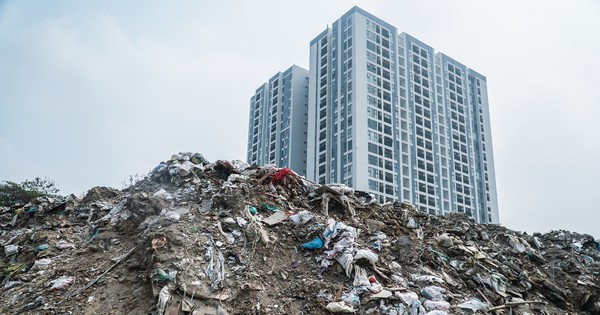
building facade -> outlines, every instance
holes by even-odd
[[[249,128],[247,154],[247,162],[251,164],[263,165],[268,164],[275,164],[281,167],[289,167],[302,176],[306,175],[307,110],[308,106],[308,71],[295,65],[285,71],[277,73],[267,82],[258,88],[250,100]]]
[[[499,223],[487,95],[486,78],[406,33],[399,33],[395,27],[355,6],[310,42],[310,50],[306,177],[319,183],[341,183],[372,193],[382,202],[396,200],[406,201],[431,214],[464,213],[483,223]]]

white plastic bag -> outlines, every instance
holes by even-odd
[[[47,286],[50,286],[49,290],[52,291],[60,290],[64,289],[70,285],[75,281],[75,277],[69,276],[62,276],[58,278],[49,282]]]
[[[378,262],[378,255],[375,253],[369,250],[363,249],[359,250],[358,249],[356,253],[354,256],[354,260],[365,259],[369,260],[370,262],[374,264]]]
[[[438,286],[429,286],[422,289],[421,292],[424,297],[432,301],[445,301],[444,295],[443,295],[446,291],[447,290],[443,288]]]
[[[4,248],[5,254],[7,257],[18,253],[18,245],[5,245]]]
[[[363,286],[370,286],[370,282],[367,275],[365,270],[361,267],[357,266],[354,267],[355,273],[355,275],[353,285],[354,287]]]
[[[448,311],[451,307],[450,303],[449,303],[445,301],[437,301],[427,300],[423,302],[423,306],[429,311],[436,310]]]
[[[330,302],[326,307],[327,310],[333,313],[354,313],[356,312],[354,308],[352,306],[348,305],[343,302]]]
[[[291,216],[289,216],[289,220],[295,225],[303,225],[309,222],[314,216],[311,212],[305,210]]]
[[[43,270],[48,268],[52,261],[51,259],[44,258],[35,261],[33,267],[32,265],[31,270]]]
[[[336,258],[336,259],[344,269],[347,277],[351,277],[350,276],[353,270],[354,265],[353,264],[353,257],[351,253],[347,252],[346,252]]]
[[[169,288],[166,284],[161,290],[159,294],[159,297],[157,305],[158,310],[157,314],[159,315],[163,315],[166,309],[167,305],[168,302],[171,296],[169,290]]]
[[[70,243],[64,240],[61,240],[57,242],[55,246],[56,246],[56,248],[63,250],[63,249],[74,248],[76,247],[74,243]]]
[[[479,300],[475,298],[457,305],[459,308],[472,310],[474,312],[480,311],[484,311],[484,312],[488,310],[488,304],[484,303]]]

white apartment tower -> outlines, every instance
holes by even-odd
[[[249,131],[247,153],[247,163],[262,165],[267,164],[275,164],[281,167],[288,167],[302,175],[306,174],[307,115],[308,71],[300,67],[294,65],[283,72],[279,72],[266,83],[259,87],[250,100]]]
[[[310,42],[306,177],[319,183],[341,183],[372,193],[382,202],[396,200],[406,201],[431,214],[464,213],[483,223],[499,223],[486,82],[485,77],[409,35],[404,33],[399,34],[395,27],[355,6]],[[249,140],[248,160],[257,163],[264,161],[279,163],[276,145],[274,156],[271,144],[256,149]],[[252,99],[253,104],[258,102],[257,97],[263,89],[271,88],[269,81]],[[252,106],[250,131],[254,128],[252,112],[258,113],[258,105]],[[273,137],[263,131],[262,139],[269,140]],[[269,112],[262,119],[268,122],[273,113]],[[250,132],[251,137],[262,135]]]

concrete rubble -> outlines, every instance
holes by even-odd
[[[240,161],[208,162],[201,154],[179,153],[150,172],[147,178],[123,190],[101,187],[91,188],[84,197],[36,198],[26,205],[0,209],[0,308],[3,314],[189,314],[193,315],[256,314],[410,314],[600,314],[600,246],[593,237],[566,231],[530,235],[495,225],[480,225],[460,213],[442,217],[428,215],[407,204],[397,203],[378,204],[366,193],[338,185],[317,185],[286,169],[270,165],[257,168]]]

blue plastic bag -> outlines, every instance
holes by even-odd
[[[309,242],[302,244],[301,246],[306,249],[319,249],[323,247],[323,240],[319,237],[317,237],[315,238]]]

